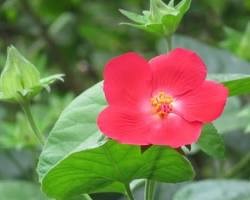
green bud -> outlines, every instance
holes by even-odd
[[[121,9],[120,12],[128,18],[134,22],[135,23],[121,23],[123,24],[135,27],[136,28],[142,29],[149,32],[154,33],[161,36],[163,35],[168,37],[170,36],[175,32],[179,25],[183,16],[188,10],[190,6],[191,2],[191,0],[182,0],[179,4],[175,5],[174,4],[174,0],[172,0],[167,4],[166,4],[161,0],[150,0],[150,10],[145,11],[141,12],[144,13],[141,15],[124,10]]]
[[[16,48],[12,46],[10,46],[7,51],[7,58],[5,66],[0,77],[0,100],[6,101],[10,101],[19,102],[24,96],[27,100],[33,97],[37,94],[44,88],[49,88],[49,85],[53,83],[55,80],[62,79],[62,75],[56,75],[40,80],[40,74],[36,67],[20,54]]]
[[[35,87],[39,86],[40,75],[38,71],[32,63],[31,63],[21,55],[15,47],[12,46],[8,48],[7,53],[7,58],[6,63],[0,78],[0,89],[3,94],[6,98],[15,99],[21,94],[21,95],[25,96],[28,91]]]
[[[225,40],[220,43],[220,46],[233,52],[241,58],[248,60],[250,60],[250,53],[249,55],[250,47],[250,23],[249,21],[244,32],[240,32],[231,28],[227,27],[223,28],[225,29],[225,33],[226,35]]]

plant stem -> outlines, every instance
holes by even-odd
[[[154,200],[155,188],[156,182],[151,180],[146,180],[145,185],[145,194],[144,196],[145,200]]]
[[[30,105],[28,101],[29,100],[27,100],[22,103],[21,102],[21,106],[26,116],[28,123],[29,121],[30,126],[32,129],[37,138],[41,144],[42,145],[44,145],[45,141],[44,137],[41,133],[36,125],[35,121],[33,117],[30,109]]]
[[[171,51],[172,49],[172,37],[170,36],[168,36],[166,40],[167,40],[167,52]]]
[[[244,171],[244,169],[249,167],[250,159],[250,153],[247,154],[240,160],[238,164],[233,167],[224,177],[227,178],[237,178],[237,175]]]
[[[125,186],[124,184],[126,192],[127,200],[134,200],[134,198],[131,190],[129,185],[127,183]]]

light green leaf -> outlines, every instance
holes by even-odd
[[[151,0],[150,3],[150,9],[142,12],[143,14],[144,15],[140,15],[124,10],[120,10],[120,12],[135,23],[136,24],[126,23],[121,23],[123,24],[132,26],[136,28],[142,29],[149,32],[153,33],[157,35],[168,37],[172,35],[176,30],[178,27],[180,22],[184,15],[188,10],[190,6],[191,2],[191,0],[182,0],[179,4],[175,6],[173,0],[168,3],[170,4],[166,4],[161,0]]]
[[[191,184],[184,187],[177,192],[174,196],[173,200],[250,200],[250,182],[246,181],[228,180],[206,180],[208,181],[203,181]]]
[[[141,15],[128,11],[127,11],[123,9],[119,9],[120,12],[129,19],[135,22],[141,24],[145,24],[146,22],[146,20],[145,16]]]
[[[201,149],[203,151],[209,155],[218,158],[224,158],[225,154],[225,149],[224,142],[222,138],[218,133],[215,127],[211,124],[208,124],[204,126],[200,137],[197,143],[198,145]]]
[[[99,132],[96,126],[96,120],[98,113],[102,110],[105,105],[102,89],[102,83],[99,83],[82,94],[72,102],[72,103],[62,114],[51,133],[41,155],[38,167],[39,176],[42,184],[43,191],[52,197],[63,198],[68,198],[68,196],[84,193],[92,193],[102,191],[111,192],[123,192],[123,184],[129,184],[132,180],[146,178],[152,179],[164,182],[178,182],[188,180],[193,178],[194,174],[191,164],[181,155],[176,151],[170,148],[153,146],[143,153],[139,146],[122,145],[112,141],[102,140],[102,136]]]
[[[1,181],[0,184],[0,198],[3,200],[47,200],[47,199],[42,193],[40,190],[40,189],[39,185],[36,185],[36,184],[23,181]]]
[[[87,90],[81,95],[74,100],[63,112],[54,127],[49,136],[48,141],[43,150],[41,154],[38,166],[38,171],[40,180],[55,164],[61,160],[67,155],[77,149],[92,147],[92,144],[97,141],[103,139],[97,128],[96,121],[96,117],[101,110],[105,107],[106,103],[102,90],[102,83],[100,83]],[[58,142],[60,139],[60,143]]]

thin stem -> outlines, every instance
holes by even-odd
[[[126,192],[127,200],[134,200],[134,198],[131,190],[129,185],[127,183],[125,186],[124,184]]]
[[[238,174],[240,174],[244,169],[249,167],[250,159],[250,153],[247,154],[240,160],[238,164],[233,167],[224,177],[227,178],[236,178]]]
[[[145,187],[145,194],[144,196],[145,200],[154,200],[155,188],[156,182],[151,180],[146,180]]]
[[[21,106],[26,116],[28,123],[29,121],[30,126],[32,129],[37,138],[41,144],[42,145],[44,145],[45,141],[44,137],[41,133],[37,126],[36,125],[36,124],[31,112],[30,107],[28,100],[21,103]]]
[[[167,38],[167,50],[168,52],[172,50],[172,38],[173,37],[169,36]]]

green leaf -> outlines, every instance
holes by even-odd
[[[109,187],[108,193],[110,191],[114,192],[123,192],[116,189],[122,189],[123,184],[128,184],[133,180],[146,178],[163,182],[179,182],[192,179],[193,177],[193,173],[192,168],[188,161],[176,151],[170,148],[153,146],[142,154],[140,148],[136,146],[122,145],[113,141],[109,141],[104,144],[100,144],[98,147],[89,150],[76,152],[67,157],[50,170],[42,182],[43,190],[45,193],[52,197],[59,198],[66,198],[74,194],[89,193],[93,193],[102,188],[105,187],[116,184],[116,187]]]
[[[246,181],[228,180],[209,180],[207,181],[203,181],[191,184],[188,185],[179,190],[174,196],[173,200],[227,200],[249,200],[250,198],[250,182]]]
[[[1,181],[0,184],[0,196],[2,200],[47,200],[47,198],[42,194],[40,190],[39,185],[36,185],[36,184],[23,181]]]
[[[120,10],[121,13],[131,20],[137,24],[129,23],[121,23],[123,24],[132,26],[136,28],[142,29],[149,32],[162,36],[170,36],[175,32],[178,27],[180,22],[184,15],[188,10],[190,6],[191,2],[191,0],[182,0],[178,5],[174,6],[174,1],[170,1],[169,4],[165,4],[162,0],[151,0],[150,3],[150,9],[146,11],[142,11],[143,15],[139,15],[125,10]]]
[[[237,96],[246,94],[250,93],[250,75],[242,74],[211,74],[213,75],[209,75],[209,79],[215,80],[221,82],[226,87],[229,89],[229,96]]]
[[[129,19],[137,23],[142,24],[146,23],[146,20],[145,16],[141,15],[128,11],[127,11],[123,9],[119,9],[120,12]]]
[[[204,126],[200,137],[197,143],[201,149],[203,151],[209,155],[218,158],[224,158],[225,154],[225,149],[224,142],[222,138],[218,133],[215,127],[211,124],[208,124]]]
[[[123,184],[128,184],[133,180],[138,179],[147,178],[164,182],[178,182],[193,179],[194,173],[191,165],[186,158],[173,149],[165,147],[154,146],[142,153],[139,146],[122,145],[110,140],[108,141],[102,139],[103,137],[98,130],[96,126],[96,119],[99,112],[104,108],[105,104],[102,88],[102,83],[99,83],[82,94],[71,103],[62,114],[52,131],[41,155],[38,166],[39,177],[42,184],[43,191],[52,197],[61,198],[67,198],[70,196],[83,193],[106,192],[123,192]]]
[[[56,123],[54,127],[49,136],[48,141],[43,150],[41,154],[38,166],[38,172],[40,180],[49,170],[51,168],[68,154],[74,151],[78,148],[80,149],[84,147],[87,148],[92,146],[93,142],[103,139],[97,128],[96,123],[96,117],[101,110],[105,107],[106,103],[102,90],[102,83],[100,83],[95,85],[91,88],[87,90],[73,101],[62,113],[59,119]],[[60,144],[58,142],[60,139]]]

